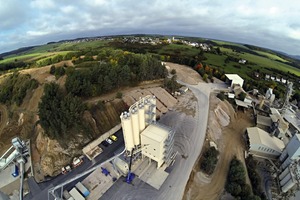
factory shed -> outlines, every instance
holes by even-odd
[[[275,137],[270,136],[267,132],[257,127],[249,127],[251,128],[247,128],[247,134],[249,153],[259,157],[274,159],[278,158],[283,150],[285,146],[283,142],[279,139]]]
[[[259,128],[266,130],[268,130],[268,128],[270,128],[272,124],[272,119],[269,117],[268,117],[261,115],[257,115],[256,123]]]

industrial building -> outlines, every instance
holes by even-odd
[[[127,112],[123,112],[120,117],[123,130],[124,139],[126,151],[126,156],[137,157],[137,154],[141,154],[143,158],[149,158],[157,163],[157,168],[159,168],[165,163],[170,164],[173,150],[174,138],[174,131],[170,128],[166,126],[156,123],[156,97],[151,95],[147,96],[142,98],[131,106]]]
[[[244,80],[238,75],[236,74],[225,74],[226,78],[226,83],[228,83],[232,89],[235,85],[240,85],[238,86],[243,87]]]
[[[291,164],[287,167],[280,173],[278,179],[279,177],[279,182],[281,189],[281,191],[285,193],[286,192],[292,188],[297,184],[299,184],[300,176],[300,166],[298,162],[296,162]]]
[[[282,163],[281,168],[284,169],[291,163],[295,161],[296,161],[300,160],[300,134],[295,134],[291,139],[282,153],[279,159]]]
[[[141,138],[142,146],[145,146],[142,150],[142,155],[152,159],[153,160],[157,162],[157,168],[159,168],[163,163],[168,161],[170,159],[173,148],[174,142],[174,131],[168,127],[158,124],[150,124],[141,134]]]
[[[284,148],[284,142],[279,139],[275,137],[270,136],[268,133],[261,129],[257,127],[249,127],[251,128],[247,128],[246,134],[248,143],[249,153],[253,155],[258,157],[275,159],[279,157]]]

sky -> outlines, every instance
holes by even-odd
[[[175,35],[192,36],[223,40],[255,45],[288,53],[292,55],[300,55],[300,1],[292,0],[195,0],[73,0],[0,0],[0,53],[27,46],[44,44],[49,42],[82,37],[141,33]]]

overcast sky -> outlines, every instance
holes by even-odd
[[[0,53],[26,46],[44,44],[48,42],[87,36],[97,36],[115,34],[154,33],[160,34],[197,36],[257,45],[293,54],[300,54],[300,1],[294,0],[182,0],[60,0],[0,0]]]

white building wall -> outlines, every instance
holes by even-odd
[[[142,154],[150,158],[158,163],[158,164],[157,168],[161,167],[160,166],[163,162],[163,151],[161,143],[150,138],[144,135],[141,135],[141,143],[143,148],[142,150]]]
[[[250,153],[254,153],[252,154],[258,153],[258,157],[260,153],[262,155],[260,156],[264,156],[268,157],[268,156],[272,157],[276,157],[281,155],[281,152],[278,152],[278,151],[264,145],[260,144],[250,144],[250,150],[249,148]]]

